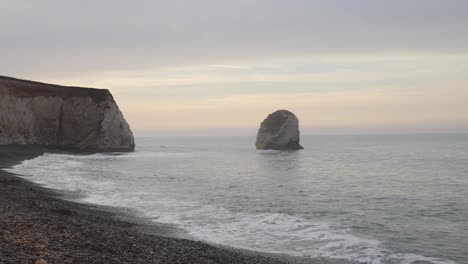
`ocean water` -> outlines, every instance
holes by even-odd
[[[143,213],[145,217],[159,223],[172,224],[184,230],[182,236],[218,244],[259,251],[309,257],[321,257],[350,260],[365,263],[436,263],[441,264],[468,263],[468,135],[365,135],[359,136],[303,136],[302,145],[307,149],[300,151],[255,151],[253,137],[173,137],[137,138],[136,153],[82,155],[48,154],[26,161],[10,170],[32,181],[54,188],[84,194],[80,201],[98,204],[133,208]]]

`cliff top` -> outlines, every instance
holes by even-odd
[[[79,96],[90,97],[97,102],[103,100],[109,96],[113,97],[107,89],[102,89],[78,87],[56,85],[26,80],[17,79],[12,77],[0,76],[0,95],[9,95],[21,97],[51,96],[59,96],[63,98]]]

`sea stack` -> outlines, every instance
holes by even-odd
[[[71,149],[94,152],[121,151],[133,151],[135,146],[133,134],[112,96],[108,90],[76,87],[69,87],[22,80],[0,76],[0,145],[36,145]]]
[[[300,144],[299,120],[292,112],[285,110],[279,110],[269,115],[262,123],[257,135],[256,148],[260,150],[298,150],[303,148]]]

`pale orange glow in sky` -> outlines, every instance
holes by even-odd
[[[103,87],[110,88],[134,130],[149,133],[171,133],[191,134],[194,130],[202,134],[210,134],[213,128],[227,130],[221,133],[238,133],[236,129],[245,129],[244,133],[252,133],[267,114],[279,109],[289,109],[299,116],[303,130],[307,133],[331,133],[390,132],[406,131],[423,132],[457,131],[468,123],[468,75],[468,56],[439,56],[435,55],[388,57],[382,55],[359,60],[354,58],[332,59],[323,58],[279,59],[273,65],[271,61],[234,65],[203,65],[165,69],[148,69],[131,72],[112,72],[81,78],[85,80],[96,80],[92,83],[66,80],[57,80],[64,84]]]

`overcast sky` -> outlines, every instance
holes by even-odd
[[[184,134],[223,134],[252,133],[267,114],[277,109],[286,108],[298,114],[305,133],[437,132],[446,131],[468,131],[468,0],[345,0],[339,1],[287,0],[241,0],[102,1],[0,0],[0,75],[64,84],[107,88],[111,90],[132,127],[139,134],[157,133]]]

